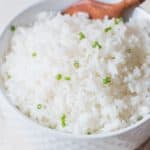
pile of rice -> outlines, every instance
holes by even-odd
[[[108,132],[124,128],[137,122],[150,113],[150,25],[150,21],[146,20],[142,20],[130,19],[129,23],[124,23],[121,18],[108,20],[107,16],[104,20],[89,20],[87,14],[78,13],[80,14],[72,16],[59,14],[52,16],[50,12],[44,12],[39,15],[33,25],[26,27],[24,26],[16,27],[11,41],[10,51],[7,55],[1,67],[1,74],[7,94],[13,104],[32,119],[37,121],[41,124],[54,129],[75,134],[88,134]]]

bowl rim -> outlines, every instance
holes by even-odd
[[[75,139],[85,140],[86,139],[103,139],[117,136],[122,135],[135,129],[138,128],[145,123],[149,121],[150,121],[150,115],[146,116],[145,118],[140,121],[136,122],[136,123],[124,128],[114,131],[107,132],[102,133],[98,133],[89,135],[75,134],[65,132],[56,130],[57,129],[52,129],[47,127],[43,125],[42,125],[35,120],[27,116],[22,112],[15,107],[11,102],[8,97],[5,93],[3,89],[0,86],[0,93],[4,98],[6,103],[13,109],[14,113],[23,119],[31,125],[36,127],[44,131],[44,129],[47,133],[52,134],[59,137]],[[30,10],[33,8],[37,7],[42,4],[46,3],[48,1],[41,1],[33,4],[28,7],[27,7],[18,13],[17,14],[17,15],[10,20],[4,28],[0,35],[0,41],[3,41],[3,38],[10,27],[15,20],[17,20],[17,18],[21,16],[29,10]],[[150,16],[150,14],[143,9],[144,8],[138,7],[134,9],[136,9],[142,13],[145,13]]]

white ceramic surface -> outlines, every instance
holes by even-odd
[[[70,150],[77,150],[79,149],[88,150],[132,150],[137,147],[149,137],[150,137],[150,121],[148,118],[138,124],[118,132],[113,133],[115,134],[104,135],[100,136],[101,135],[93,136],[84,136],[80,137],[80,136],[77,137],[53,131],[49,129],[42,127],[31,121],[25,117],[11,106],[10,106],[9,102],[6,101],[7,105],[9,109],[7,110],[11,110],[16,114],[17,118],[17,119],[13,120],[14,123],[11,125],[18,129],[18,135],[23,129],[25,130],[23,131],[30,130],[30,135],[35,137],[34,139],[30,139],[30,140],[26,142],[31,146],[32,144],[32,149],[39,150],[57,150],[61,149]],[[26,11],[25,11],[13,20],[10,24],[30,24],[34,19],[35,15],[42,10],[55,10],[57,11],[69,5],[74,1],[77,1],[75,0],[61,0],[59,3],[54,0],[49,1],[49,0],[46,1],[41,3],[30,8]],[[6,50],[8,45],[9,37],[10,39],[11,34],[9,30],[9,25],[6,29],[3,35],[0,39],[0,55],[2,55],[4,51],[2,50]],[[140,9],[136,9],[132,14],[136,17],[149,17],[147,13]],[[11,150],[15,150],[15,147],[14,149]],[[4,90],[3,93],[4,95]]]

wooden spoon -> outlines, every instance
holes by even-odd
[[[140,5],[141,3],[145,1],[146,0],[122,0],[122,1],[118,3],[112,4],[105,3],[94,0],[80,0],[80,1],[74,4],[68,8],[63,11],[63,14],[68,14],[72,15],[77,13],[80,12],[84,12],[89,14],[90,18],[95,19],[101,19],[105,17],[103,16],[108,16],[110,18],[116,17],[120,17],[126,9]]]

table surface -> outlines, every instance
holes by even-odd
[[[10,124],[9,119],[6,118],[7,114],[8,113],[3,110],[5,110],[4,106],[5,105],[0,105],[0,144],[1,150],[25,150],[23,149],[33,150],[30,144],[30,146],[29,147],[25,141],[25,135],[18,135],[16,131],[15,133],[16,128],[11,127],[11,122]],[[26,8],[34,3],[35,3],[41,0],[0,0],[0,33],[1,33],[7,23],[19,12],[23,9]],[[138,150],[150,150],[150,141],[146,141]],[[146,0],[146,1],[142,6],[143,8],[149,12],[150,12],[150,0]],[[1,104],[2,104],[2,100],[3,98],[1,94],[0,96],[0,100]],[[6,141],[3,140],[5,139]],[[14,147],[16,148],[11,148]],[[116,0],[112,0],[114,1]],[[14,129],[11,129],[12,128]],[[16,145],[18,146],[15,146]]]

